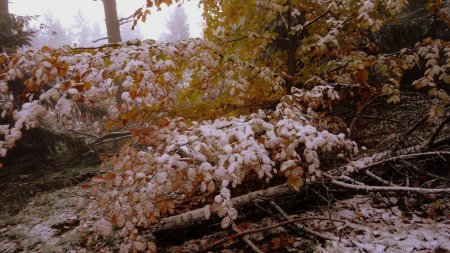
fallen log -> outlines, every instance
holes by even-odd
[[[259,203],[263,202],[268,203],[273,199],[300,194],[291,187],[285,184],[262,190],[256,191],[233,198],[231,200],[234,208],[238,210],[242,210],[251,206],[257,201]],[[177,215],[164,218],[156,225],[151,230],[152,233],[157,233],[169,230],[183,230],[187,227],[198,226],[210,221],[206,219],[205,208],[200,208]],[[211,215],[211,219],[215,221],[218,217]]]

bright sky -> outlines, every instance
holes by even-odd
[[[10,0],[10,13],[20,15],[42,15],[50,11],[58,18],[65,27],[70,27],[73,22],[73,18],[79,9],[91,24],[96,22],[105,30],[103,3],[99,0],[35,0]],[[145,23],[140,22],[138,25],[145,38],[158,39],[161,33],[166,31],[165,25],[171,9],[176,8],[175,4],[168,8],[164,4],[161,12],[154,11]],[[198,6],[198,0],[185,1],[183,5],[188,16],[190,28],[191,37],[200,37],[202,24],[201,10]],[[116,0],[119,18],[129,16],[137,9],[145,4],[145,0]]]

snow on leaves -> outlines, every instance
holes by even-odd
[[[26,88],[24,92],[34,109],[30,109],[28,104],[24,104],[22,109],[15,107],[14,117],[16,121],[20,121],[12,132],[21,131],[23,122],[28,121],[26,127],[35,126],[40,116],[45,116],[43,104],[54,105],[47,111],[53,111],[66,121],[70,122],[79,104],[91,108],[99,105],[101,101],[109,107],[108,114],[114,121],[125,118],[129,121],[146,120],[135,112],[147,107],[150,117],[153,113],[163,111],[173,116],[192,114],[196,117],[213,117],[227,112],[233,106],[243,106],[256,100],[271,96],[263,94],[271,94],[275,97],[282,93],[279,87],[281,80],[265,69],[254,67],[250,69],[242,63],[222,56],[218,47],[211,43],[198,39],[173,44],[160,44],[152,41],[140,42],[136,44],[121,44],[96,48],[81,49],[71,48],[67,46],[60,49],[43,48],[36,52],[31,50],[11,56],[2,69],[3,73],[0,77],[0,89],[5,95],[9,92],[7,82],[23,78]],[[3,106],[2,114],[13,111],[10,104]],[[10,148],[14,143],[8,140],[8,145],[1,148]],[[186,77],[190,72],[188,86]],[[205,106],[209,106],[208,110],[203,110]],[[279,92],[272,92],[278,88]],[[207,115],[212,112],[216,115]],[[38,98],[33,94],[39,94]]]
[[[320,157],[334,151],[352,154],[357,151],[355,143],[346,139],[343,134],[336,135],[326,131],[319,131],[309,124],[308,120],[302,116],[300,110],[297,114],[287,113],[286,107],[280,106],[273,112],[259,112],[246,116],[222,118],[211,121],[193,122],[189,127],[182,118],[163,126],[152,126],[145,136],[140,137],[146,141],[147,148],[139,150],[129,147],[122,151],[119,157],[111,160],[114,172],[117,176],[110,182],[106,184],[109,190],[97,196],[97,207],[109,206],[106,216],[113,217],[114,226],[123,227],[126,234],[132,234],[137,227],[147,227],[156,222],[162,217],[175,212],[178,204],[199,193],[211,200],[205,208],[205,214],[208,218],[213,212],[222,218],[222,228],[228,227],[231,221],[236,219],[238,214],[231,201],[232,195],[231,190],[241,185],[252,174],[267,181],[276,176],[284,176],[289,184],[299,191],[305,181],[315,180],[321,177]],[[296,94],[287,97],[299,97],[304,100],[309,93],[298,89]],[[334,93],[331,87],[319,88],[314,93]]]

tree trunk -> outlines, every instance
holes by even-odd
[[[104,11],[105,15],[105,21],[107,30],[108,42],[110,43],[121,42],[120,28],[120,24],[118,18],[116,4],[116,0],[103,0]]]
[[[10,39],[12,35],[11,23],[11,19],[9,11],[9,7],[8,2],[10,0],[0,0],[0,52],[4,52],[11,53],[15,51],[12,49],[12,45],[10,45]]]

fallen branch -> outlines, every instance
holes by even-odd
[[[105,140],[98,142],[97,141],[89,145],[94,146],[99,145],[111,142],[117,141],[131,137],[131,135],[125,135],[123,136],[117,137],[112,139],[106,140]]]
[[[405,160],[401,162],[403,162],[404,163],[412,169],[419,173],[426,175],[432,178],[441,180],[445,182],[450,182],[450,179],[439,176],[429,172],[427,172],[421,169]]]
[[[104,140],[111,138],[124,137],[129,137],[131,136],[131,132],[130,131],[120,132],[113,132],[106,134],[102,136],[98,136],[93,134],[79,131],[78,130],[70,129],[71,132],[93,138],[96,140],[90,144],[92,145],[101,142]]]
[[[373,98],[364,105],[363,105],[361,109],[358,110],[356,114],[353,118],[349,126],[349,134],[348,132],[349,139],[352,135],[352,130],[356,121],[356,120],[362,112],[376,100],[380,96],[376,96]]]
[[[366,170],[364,171],[366,175],[379,182],[385,185],[392,186],[397,186],[391,182],[388,181],[374,174],[368,170]]]
[[[393,149],[395,150],[401,142],[405,141],[409,136],[421,126],[428,120],[429,116],[428,114],[427,114],[415,123],[412,127],[408,129],[406,133],[402,135],[395,145]]]
[[[342,187],[355,190],[370,191],[410,192],[414,192],[427,194],[436,193],[450,193],[450,188],[440,189],[431,189],[416,187],[405,187],[394,185],[374,174],[368,173],[373,177],[378,178],[378,181],[390,185],[386,186],[370,186],[363,183],[359,182],[348,176],[342,175],[342,169],[344,166],[323,173],[324,177],[329,179],[329,183]],[[148,232],[155,234],[162,234],[173,231],[185,231],[191,227],[196,227],[218,221],[217,215],[212,215],[210,220],[206,220],[205,208],[201,208],[180,214],[161,219],[156,225],[150,228]],[[231,199],[232,206],[239,211],[254,207],[256,201],[268,203],[272,200],[288,196],[293,196],[306,193],[306,188],[302,188],[300,192],[296,192],[290,187],[284,184],[279,186],[253,192],[240,196]],[[393,154],[392,150],[378,153],[371,157],[376,161],[364,166],[356,167],[352,174],[389,162],[399,160],[405,161],[405,160],[429,156],[433,157],[450,156],[450,151],[436,151],[416,153],[418,149],[423,151],[424,145],[417,145],[404,149],[404,151],[413,152],[404,154],[399,151],[402,154],[392,157],[389,156]],[[307,233],[329,240],[342,240],[337,237],[329,237],[300,225],[298,227]],[[292,219],[275,225],[280,226],[301,220]],[[238,237],[251,233],[255,233],[260,230],[252,230],[239,233]],[[238,235],[234,235],[223,240],[227,240],[235,238]],[[339,180],[347,178],[348,184]],[[217,245],[215,244],[208,246],[208,248]],[[222,243],[218,240],[217,244]],[[271,228],[262,228],[266,230]]]
[[[203,208],[190,211],[177,215],[161,219],[160,222],[151,229],[151,233],[156,233],[169,230],[182,230],[187,227],[196,225],[200,225],[206,222],[205,213],[205,209]],[[293,190],[292,187],[285,185],[281,185],[262,190],[253,192],[233,198],[231,200],[233,207],[237,209],[243,209],[247,207],[252,205],[256,201],[267,201],[289,195],[299,194]]]
[[[112,132],[97,138],[91,145],[95,144],[104,140],[107,139],[111,138],[124,137],[126,136],[127,137],[131,136],[131,132],[127,131],[123,132]]]
[[[165,231],[169,231],[184,230],[188,227],[198,226],[208,222],[205,217],[205,208],[200,208],[195,210],[190,211],[177,215],[164,218],[159,221],[160,222],[150,229],[152,233],[159,233]],[[232,204],[236,209],[241,210],[253,205],[255,201],[269,202],[271,200],[286,196],[300,194],[287,185],[279,185],[281,186],[272,187],[265,190],[260,190],[236,197],[231,199]],[[327,173],[323,173],[324,176],[328,176],[333,184],[352,189],[368,191],[386,191],[403,192],[407,191],[425,193],[435,193],[450,192],[450,189],[431,189],[407,187],[395,186],[387,186],[383,187],[379,186],[369,186],[359,181],[360,185],[355,185],[356,181],[350,178],[352,183],[346,183],[336,180],[336,176],[341,175],[341,170],[337,169]],[[435,156],[439,154],[450,155],[450,152],[446,151],[438,151],[434,152],[427,152],[415,154],[403,155],[386,159],[381,161],[376,162],[357,169],[355,172],[388,162],[400,159],[409,159],[424,156]]]
[[[266,231],[282,226],[298,222],[303,222],[311,220],[322,220],[340,222],[346,223],[344,221],[340,220],[331,219],[327,217],[300,217],[298,218],[292,219],[282,222],[268,226],[256,229],[252,229],[243,231],[221,239],[209,245],[205,246],[201,251],[205,251],[209,249],[211,249],[228,241],[231,240],[243,237],[250,234],[253,234]],[[321,238],[327,239],[329,238],[327,237],[309,229],[308,230],[313,233],[318,234],[319,234]],[[332,239],[328,239],[330,240],[337,240],[339,241],[340,239],[336,237],[328,237]]]
[[[295,222],[295,224],[294,225],[300,230],[304,232],[312,235],[325,240],[329,240],[340,241],[341,239],[337,237],[325,235],[310,229],[294,221],[296,219],[293,219],[278,205],[272,200],[270,203],[283,217],[285,219],[290,222]],[[331,219],[327,218],[325,219],[329,220]]]
[[[78,134],[86,136],[97,139],[101,137],[98,136],[90,133],[81,132],[77,130],[71,129],[69,129],[70,131],[75,133]]]
[[[436,139],[439,135],[442,130],[446,124],[450,122],[450,116],[449,116],[443,120],[436,129],[431,137],[427,143],[427,146],[433,146]]]
[[[335,179],[331,176],[328,175],[324,173],[324,176],[330,179],[330,182],[334,184],[342,187],[351,189],[356,190],[360,190],[368,192],[377,192],[381,191],[390,192],[413,192],[425,194],[433,194],[446,193],[450,193],[450,188],[433,188],[435,189],[427,188],[413,187],[391,186],[377,186],[361,185],[349,184]]]
[[[400,160],[412,159],[424,156],[435,156],[450,155],[450,151],[433,151],[429,152],[415,153],[410,154],[406,154],[393,157],[384,159],[382,160],[378,157],[376,157],[380,155],[379,154],[375,154],[375,159],[378,159],[379,161],[374,162],[361,167],[355,167],[355,171],[360,171],[368,169],[375,166],[383,164],[389,162]],[[345,169],[346,165],[345,166],[341,166],[340,169]]]
[[[248,237],[247,235],[242,235],[244,236],[241,236],[244,242],[248,245],[249,245],[252,250],[257,253],[265,253],[259,249]],[[232,229],[239,235],[243,234],[242,233],[235,224],[233,221],[232,225]]]

